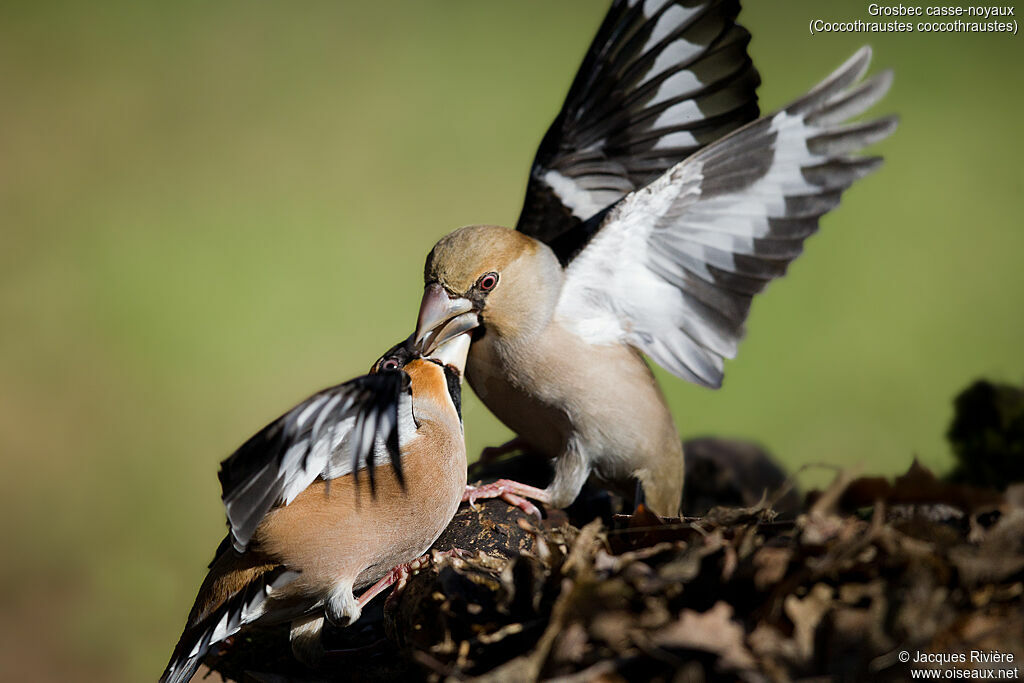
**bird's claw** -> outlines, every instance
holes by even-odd
[[[480,485],[467,485],[463,498],[474,510],[476,499],[499,498],[531,515],[541,520],[541,511],[525,497],[529,497],[542,502],[547,502],[547,494],[542,490],[534,487],[509,480],[503,479],[491,483]]]
[[[403,589],[411,575],[428,564],[430,559],[429,555],[424,555],[409,562],[397,566],[388,571],[384,576],[358,598],[358,603],[361,608],[390,586],[396,585],[388,601]]]
[[[459,559],[465,559],[470,555],[459,547],[444,551],[434,551],[433,555],[429,553],[419,557],[409,562],[397,566],[388,571],[381,579],[363,593],[358,599],[358,604],[361,608],[371,601],[374,597],[394,584],[394,588],[386,601],[389,603],[403,590],[411,576],[431,563],[437,557],[453,557]]]

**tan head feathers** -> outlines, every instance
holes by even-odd
[[[501,273],[510,263],[537,250],[540,245],[535,240],[517,231],[499,226],[480,225],[464,227],[454,231],[438,241],[426,259],[424,275],[425,283],[438,282],[455,294],[464,294],[469,291],[483,274],[490,272]]]

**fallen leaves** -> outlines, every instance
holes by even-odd
[[[328,645],[335,649],[319,671],[304,670],[287,654],[287,628],[250,632],[206,660],[211,667],[239,681],[259,671],[263,679],[314,680],[606,681],[801,680],[908,680],[908,664],[900,662],[899,652],[965,653],[973,648],[1012,654],[1018,664],[1024,657],[1024,487],[1018,483],[1002,492],[960,472],[957,483],[946,482],[915,462],[905,474],[892,480],[840,472],[831,486],[798,505],[783,475],[773,475],[774,491],[725,491],[736,506],[707,505],[702,516],[663,520],[640,507],[633,515],[614,515],[607,496],[552,515],[541,524],[498,500],[460,511],[436,549],[460,547],[468,553],[456,561],[441,561],[412,577],[402,594],[367,610],[353,629],[328,629]],[[974,450],[986,439],[997,444],[1001,457],[1016,457],[1017,448],[1006,435],[1018,428],[1016,395],[1002,392],[996,413],[973,406],[985,433],[973,435],[964,421],[955,433]],[[734,457],[725,452],[728,442],[705,442],[708,458],[701,464],[720,481],[730,481],[721,468],[752,461],[749,448]],[[604,510],[603,521],[589,521],[596,508]],[[713,501],[714,491],[708,487],[702,500]],[[782,515],[771,503],[786,500]]]

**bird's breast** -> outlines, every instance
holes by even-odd
[[[260,549],[288,568],[303,572],[294,589],[309,593],[329,592],[336,584],[354,584],[357,588],[375,581],[393,567],[413,559],[424,553],[449,523],[459,504],[466,482],[466,457],[462,434],[429,420],[423,420],[414,439],[402,446],[404,488],[390,465],[380,464],[375,471],[375,490],[371,491],[367,470],[360,471],[358,480],[350,474],[329,481],[317,480],[288,505],[271,511],[257,530],[256,539]]]
[[[544,332],[527,339],[503,339],[489,331],[471,347],[466,374],[473,388],[490,410],[510,428],[540,450],[555,458],[562,453],[569,437],[581,444],[592,464],[612,478],[628,475],[635,462],[660,452],[677,453],[679,449],[677,432],[667,405],[655,379],[641,356],[628,346],[621,344],[592,345],[553,321]]]
[[[563,402],[551,395],[545,381],[538,381],[538,361],[529,350],[495,342],[494,335],[490,333],[471,347],[465,375],[474,391],[491,411],[507,426],[536,448],[553,457],[562,451],[573,430]]]

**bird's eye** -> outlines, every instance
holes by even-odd
[[[381,370],[385,371],[398,369],[399,365],[398,361],[394,359],[386,359],[381,365]]]
[[[478,282],[479,288],[483,291],[489,291],[493,289],[498,282],[498,274],[493,271],[482,276]]]

